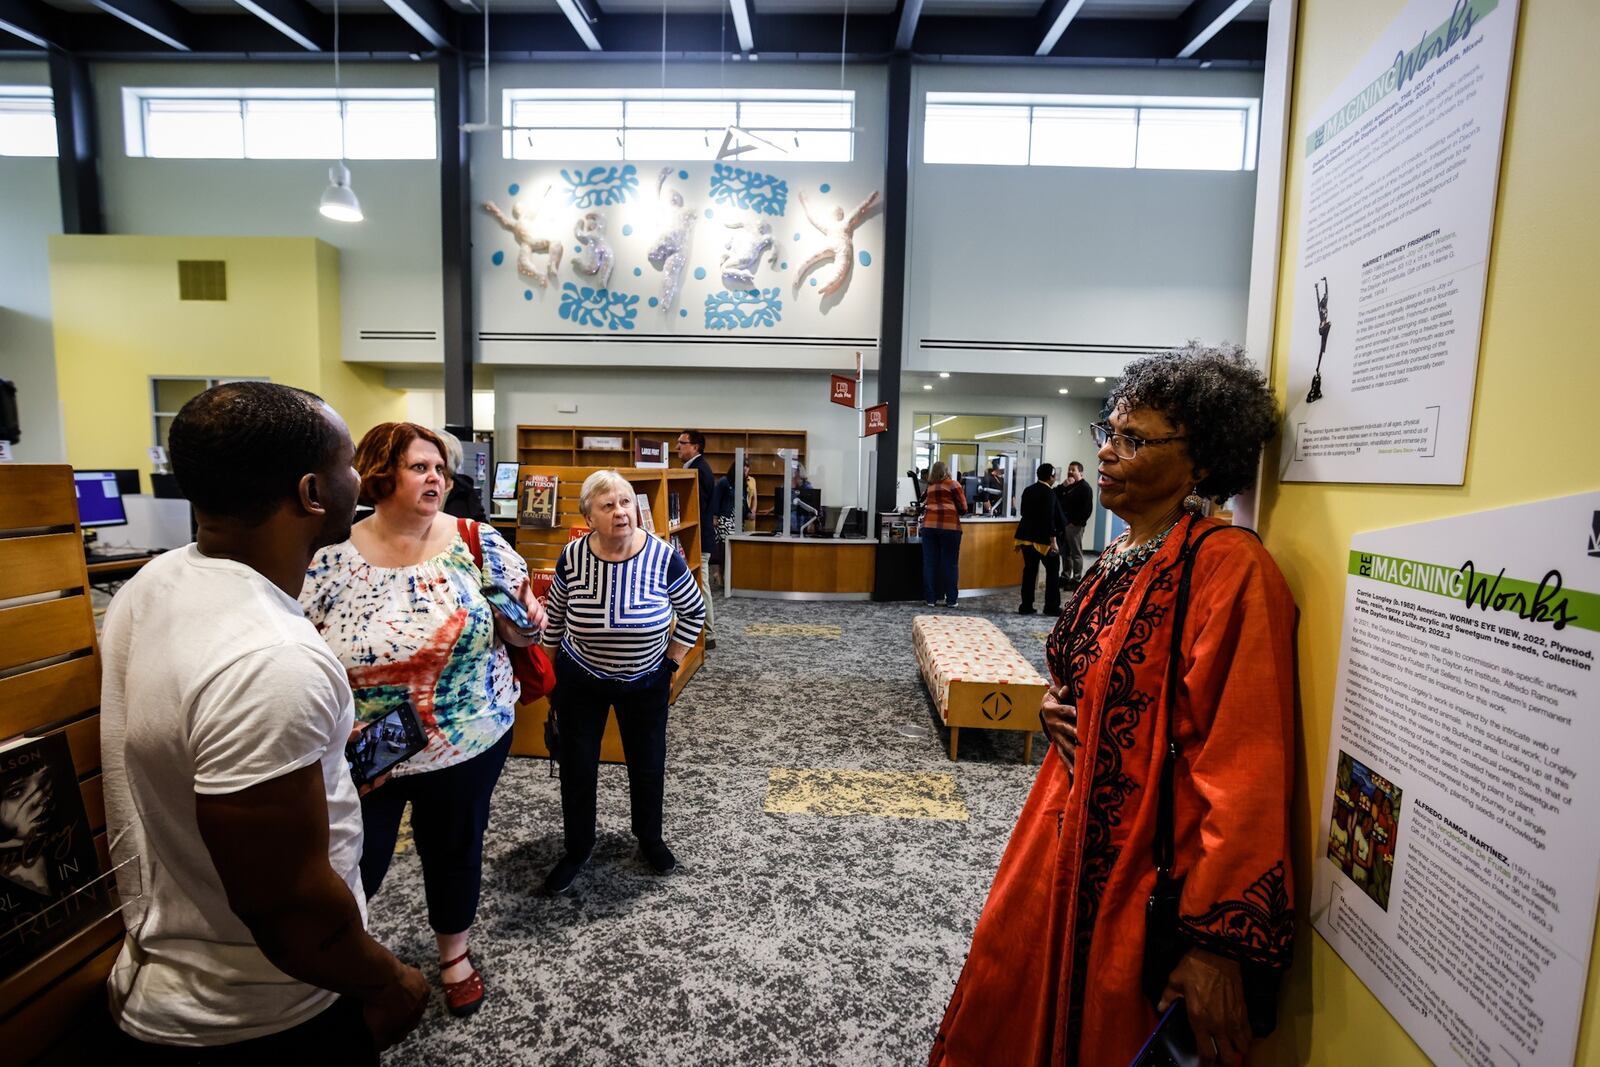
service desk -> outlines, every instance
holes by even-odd
[[[1016,589],[1020,586],[1021,558],[1014,546],[1017,518],[968,517],[961,520],[962,534],[958,580],[959,595],[963,597],[984,596]],[[885,543],[880,545],[873,599],[881,601],[914,600],[923,598],[922,547],[920,540],[907,543]]]
[[[873,596],[875,559],[879,544],[874,540],[856,539],[809,538],[736,534],[725,542],[725,564],[729,573],[731,596],[797,600],[868,600]]]

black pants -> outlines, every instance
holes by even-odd
[[[662,840],[667,717],[672,672],[665,667],[637,682],[614,682],[594,678],[565,655],[557,655],[557,685],[550,698],[558,716],[560,778],[566,854],[573,857],[586,857],[594,847],[596,831],[596,796],[601,743],[609,709],[615,707],[628,773],[633,835],[643,843]]]
[[[276,1067],[288,1063],[326,1063],[349,1067],[376,1067],[381,1060],[363,1018],[361,1002],[344,996],[316,1016],[288,1030],[241,1042],[200,1048],[147,1044],[119,1031],[115,1060],[136,1067]]]
[[[364,847],[360,865],[363,887],[369,900],[376,895],[394,854],[403,808],[410,801],[413,838],[422,866],[430,926],[436,934],[451,935],[469,930],[474,920],[481,887],[483,840],[489,818],[491,796],[510,749],[513,731],[509,730],[489,749],[469,760],[435,771],[395,777],[363,797]]]
[[[1029,545],[1021,545],[1020,550],[1024,559],[1021,589],[1021,608],[1030,611],[1033,607],[1035,584],[1042,563],[1045,575],[1044,614],[1057,615],[1060,609],[1059,596],[1059,556],[1053,551],[1042,555]]]

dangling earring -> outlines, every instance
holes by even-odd
[[[1198,486],[1183,498],[1181,505],[1184,511],[1194,515],[1203,515],[1207,500],[1198,494]]]

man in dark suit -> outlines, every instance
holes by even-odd
[[[715,544],[715,531],[712,502],[715,480],[709,461],[704,455],[705,436],[697,430],[684,430],[679,435],[676,444],[678,456],[686,469],[694,469],[698,472],[699,519],[699,532],[701,547],[699,578],[705,605],[705,649],[710,650],[716,647],[713,620],[713,600],[710,583],[710,570],[712,550]]]
[[[1074,461],[1069,463],[1064,482],[1054,489],[1066,522],[1066,532],[1060,543],[1063,587],[1072,589],[1081,581],[1085,569],[1082,548],[1082,535],[1092,516],[1094,504],[1094,493],[1084,476],[1084,469],[1081,463]]]
[[[1042,563],[1044,567],[1045,583],[1044,613],[1051,616],[1059,615],[1058,546],[1066,531],[1065,520],[1052,487],[1055,477],[1054,466],[1042,462],[1037,469],[1037,481],[1025,489],[1021,495],[1015,544],[1024,559],[1019,614],[1033,615],[1034,586]]]

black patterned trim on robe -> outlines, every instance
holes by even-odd
[[[1202,914],[1182,914],[1179,921],[1184,934],[1197,946],[1240,962],[1278,970],[1287,969],[1292,959],[1294,932],[1294,913],[1287,889],[1284,865],[1281,860],[1244,890],[1242,898],[1218,901]]]

